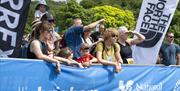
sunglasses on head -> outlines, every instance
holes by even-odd
[[[47,20],[49,21],[47,22],[54,23],[54,19],[49,19],[51,20]]]
[[[114,35],[110,35],[113,37],[118,37],[118,35],[112,34]]]

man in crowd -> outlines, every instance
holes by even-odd
[[[98,31],[93,32],[91,35],[91,36],[95,43],[96,42],[101,38],[102,38],[102,34],[105,30],[105,26],[103,24],[99,24],[98,29]]]
[[[160,49],[160,53],[159,57],[160,55],[159,62],[167,66],[170,65],[180,65],[180,48],[177,44],[173,43],[174,41],[174,34],[172,32],[168,32],[165,37],[165,40],[162,45]]]
[[[67,47],[68,47],[72,50],[73,50],[74,55],[74,59],[76,59],[80,57],[81,56],[80,53],[80,46],[82,42],[82,35],[85,30],[95,28],[97,24],[104,22],[106,20],[102,19],[97,21],[85,26],[82,25],[81,19],[77,18],[79,19],[74,19],[74,25],[69,28],[68,29],[65,33],[64,36],[65,36],[65,40]]]

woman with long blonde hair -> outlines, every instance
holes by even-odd
[[[121,65],[123,62],[120,55],[120,48],[118,44],[115,42],[117,42],[118,34],[117,30],[114,28],[109,28],[108,30],[103,33],[103,37],[104,41],[98,43],[96,47],[96,55],[98,62],[102,63],[104,65],[111,65],[115,66],[116,72],[120,72],[121,70]]]

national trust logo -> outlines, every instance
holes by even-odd
[[[174,87],[173,91],[180,91],[180,81],[179,79],[176,83],[175,87]]]
[[[132,91],[132,86],[134,82],[134,81],[131,80],[127,81],[126,85],[124,82],[125,81],[119,80],[119,89],[122,91]]]

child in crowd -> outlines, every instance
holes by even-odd
[[[88,66],[92,65],[92,62],[97,62],[97,59],[90,54],[89,52],[90,46],[86,43],[82,43],[80,48],[81,56],[81,57],[76,60],[78,62],[82,64],[84,68],[85,67],[90,67]]]
[[[62,48],[58,54],[57,55],[57,56],[65,58],[72,61],[70,62],[72,63],[70,63],[66,65],[75,66],[75,65],[81,68],[83,68],[83,66],[79,63],[72,59],[73,57],[73,52],[69,49],[71,48],[66,47],[64,48]]]
[[[36,9],[35,14],[34,15],[35,19],[41,18],[45,13],[48,13],[49,6],[48,8],[47,4],[45,0],[39,0],[38,3],[38,4],[35,9]]]

